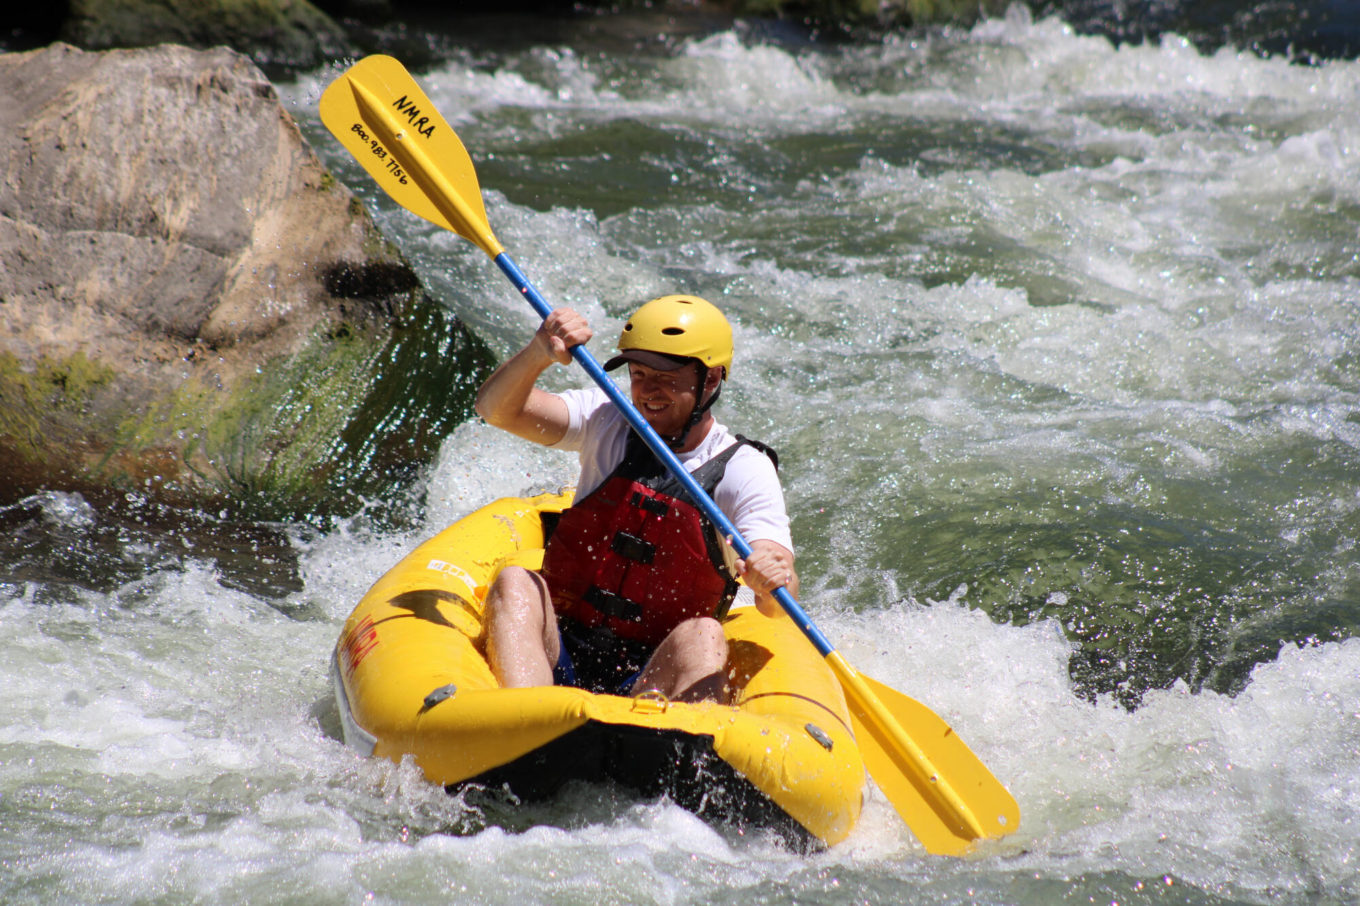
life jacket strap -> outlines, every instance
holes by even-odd
[[[666,502],[655,497],[648,496],[638,492],[634,492],[630,502],[635,508],[639,508],[658,516],[664,516],[668,513],[669,508]]]
[[[624,596],[600,588],[592,585],[582,597],[584,601],[606,615],[622,620],[640,623],[643,617],[643,607],[638,603]]]
[[[642,564],[652,564],[656,551],[656,545],[637,536],[624,531],[618,531],[611,542],[611,550],[629,559]]]

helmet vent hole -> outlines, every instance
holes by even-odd
[[[679,327],[667,327],[662,330],[662,333],[669,336],[676,336],[684,334],[685,330]]]

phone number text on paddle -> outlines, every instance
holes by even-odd
[[[386,169],[396,177],[403,186],[409,184],[407,175],[396,160],[392,157],[385,147],[375,138],[370,137],[362,123],[355,122],[352,127],[351,131],[356,134],[361,141],[367,143],[372,154],[382,161]]]

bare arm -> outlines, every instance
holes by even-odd
[[[475,403],[476,412],[487,422],[525,439],[549,446],[562,439],[568,429],[568,410],[561,398],[536,387],[537,380],[553,363],[570,364],[570,347],[587,342],[593,334],[584,318],[570,309],[559,309],[551,312],[525,347],[501,365],[480,388]]]
[[[752,551],[749,557],[736,561],[737,572],[756,595],[756,604],[759,611],[766,616],[775,616],[783,610],[772,594],[778,587],[785,587],[796,599],[799,591],[799,582],[794,567],[794,554],[778,543],[764,539],[758,539],[751,543]]]

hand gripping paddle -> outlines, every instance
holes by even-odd
[[[913,832],[932,854],[962,854],[977,840],[1011,833],[1019,827],[1019,807],[1015,800],[945,722],[924,705],[857,672],[830,643],[784,587],[773,596],[828,663],[846,695],[858,743],[871,776]],[[319,102],[322,122],[398,204],[419,216],[476,244],[494,261],[543,319],[553,310],[508,255],[491,231],[473,164],[462,142],[400,62],[388,56],[373,55],[359,61],[327,88]],[[610,398],[633,428],[744,559],[753,550],[584,346],[575,346],[571,354]]]

